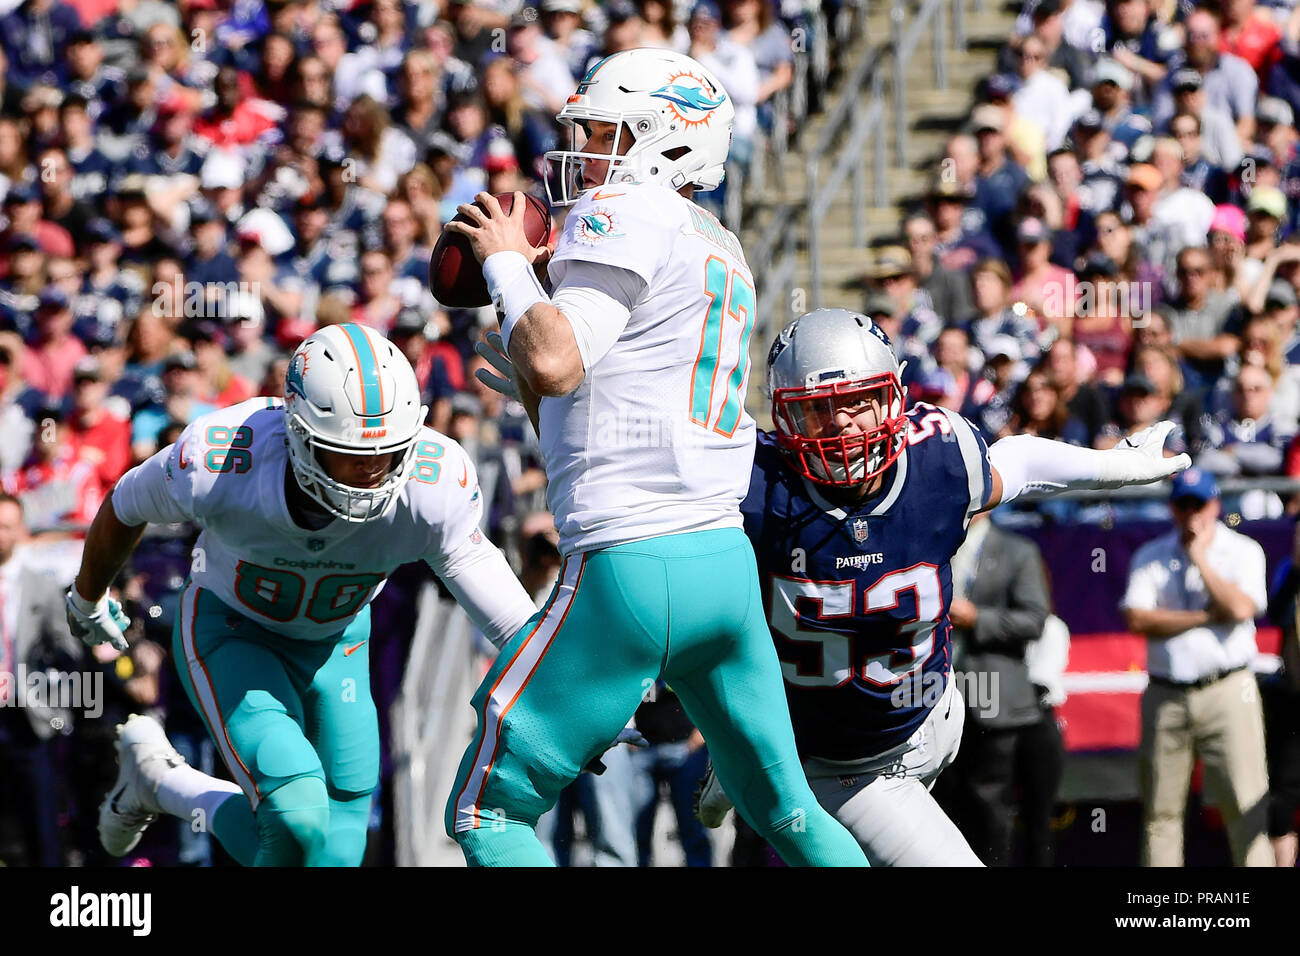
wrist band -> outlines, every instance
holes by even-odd
[[[549,303],[550,299],[541,285],[531,265],[521,253],[514,251],[503,251],[491,255],[483,262],[483,272],[490,295],[502,314],[501,334],[504,345],[508,348],[510,335],[515,325],[528,309],[539,302]]]

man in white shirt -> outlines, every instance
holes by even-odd
[[[1235,865],[1272,866],[1273,856],[1266,834],[1268,788],[1261,707],[1255,679],[1249,667],[1256,650],[1254,620],[1267,606],[1265,557],[1260,544],[1220,523],[1219,489],[1212,475],[1192,467],[1174,478],[1171,502],[1175,530],[1146,544],[1135,553],[1122,606],[1131,629],[1149,638],[1148,681],[1142,704],[1141,785],[1144,808],[1144,866],[1183,866],[1184,811],[1195,757],[1203,760],[1206,792],[1223,815]]]
[[[1022,85],[1012,98],[1012,105],[1016,114],[1024,119],[1035,123],[1045,131],[1047,150],[1054,150],[1063,143],[1076,116],[1088,107],[1086,93],[1075,103],[1067,86],[1059,77],[1047,69],[1048,56],[1045,45],[1038,36],[1029,36],[1022,42],[1020,53],[1020,74]]]

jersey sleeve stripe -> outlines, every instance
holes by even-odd
[[[252,775],[234,748],[222,717],[212,678],[198,652],[194,632],[198,611],[198,600],[203,588],[191,582],[181,596],[181,637],[188,673],[201,714],[230,772],[249,800],[255,813],[260,802],[260,794]]]
[[[987,495],[986,474],[987,468],[986,457],[981,451],[980,446],[971,426],[963,416],[957,413],[948,412],[948,417],[953,427],[966,469],[970,502],[966,514],[967,521],[982,507]]]

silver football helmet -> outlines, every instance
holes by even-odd
[[[900,379],[902,368],[887,336],[868,316],[842,309],[819,309],[793,320],[778,335],[768,354],[768,388],[773,402],[772,413],[780,444],[795,468],[808,479],[823,485],[846,487],[857,486],[888,470],[902,451],[907,429],[905,394]]]

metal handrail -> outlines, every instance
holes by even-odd
[[[946,0],[925,0],[905,32],[903,26],[905,15],[903,0],[894,0],[890,10],[893,63],[893,101],[895,132],[895,161],[898,166],[906,165],[906,66],[916,52],[928,29],[932,37],[935,86],[941,90],[947,89]]]
[[[803,240],[808,252],[808,296],[814,309],[822,304],[821,245],[818,226],[849,180],[854,245],[866,247],[867,163],[871,162],[871,204],[880,207],[889,205],[887,135],[892,123],[896,165],[906,165],[906,64],[914,57],[927,33],[931,36],[935,86],[946,88],[948,77],[948,17],[952,18],[952,45],[964,51],[967,42],[964,5],[972,0],[948,0],[924,0],[909,23],[904,0],[890,0],[890,38],[872,43],[864,36],[866,0],[853,0],[854,18],[838,17],[835,24],[836,43],[842,50],[857,41],[863,50],[843,84],[841,96],[828,113],[821,134],[806,152],[807,190],[800,205],[778,205],[751,254],[759,286],[759,304],[767,331],[773,336],[786,317],[784,307],[777,309],[778,297],[798,282],[797,244],[791,232]],[[833,154],[830,174],[822,177],[822,162]],[[885,77],[892,77],[890,98],[885,95]],[[976,0],[977,11],[984,5]]]

